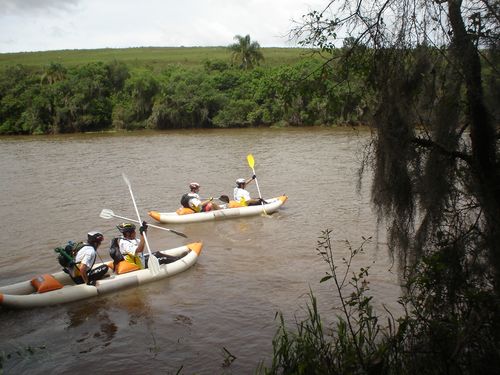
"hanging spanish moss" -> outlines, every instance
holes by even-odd
[[[389,251],[401,269],[403,316],[386,329],[387,337],[378,341],[373,352],[367,352],[366,361],[356,359],[357,365],[376,364],[377,370],[366,367],[359,373],[432,374],[496,374],[500,365],[500,188],[500,127],[497,96],[500,79],[498,46],[500,25],[498,1],[434,0],[413,1],[409,0],[360,1],[340,0],[329,2],[324,9],[310,13],[306,23],[297,30],[299,36],[306,34],[305,43],[311,43],[327,52],[334,50],[337,35],[346,34],[352,38],[349,45],[369,47],[371,59],[366,74],[366,92],[375,93],[370,111],[372,115],[373,139],[362,162],[359,175],[369,167],[373,169],[372,201],[378,215],[377,222],[387,226]],[[348,340],[340,328],[336,337],[354,346],[366,339],[355,334],[373,333],[371,328],[363,331],[358,313],[358,329]],[[331,358],[342,358],[336,347]]]

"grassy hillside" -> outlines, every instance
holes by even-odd
[[[187,66],[200,66],[205,60],[219,60],[230,61],[231,56],[226,47],[143,47],[141,48],[84,50],[67,50],[0,54],[0,68],[9,65],[21,64],[26,66],[35,67],[42,66],[54,62],[67,66],[71,66],[100,61],[105,62],[116,60],[124,62],[130,66],[149,66],[155,69],[160,69],[166,65],[177,64]],[[296,62],[309,55],[309,50],[298,48],[262,48],[265,61],[261,64],[271,66],[292,63]]]

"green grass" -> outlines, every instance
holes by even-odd
[[[205,60],[217,60],[230,61],[231,55],[226,47],[143,47],[139,48],[81,50],[66,50],[35,52],[13,53],[6,53],[0,54],[0,68],[9,65],[21,64],[30,67],[40,67],[53,62],[68,66],[74,66],[94,62],[109,62],[114,60],[121,61],[130,66],[149,66],[156,70],[168,65],[182,65],[188,67],[196,67],[201,66]],[[265,59],[262,65],[269,66],[274,66],[286,64],[293,64],[309,55],[309,50],[300,48],[261,48]]]

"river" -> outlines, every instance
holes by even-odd
[[[147,210],[172,211],[178,207],[180,198],[193,180],[201,183],[201,196],[232,195],[235,178],[252,176],[245,156],[253,154],[260,189],[265,198],[285,194],[290,198],[278,212],[268,217],[260,216],[215,222],[165,226],[185,233],[190,241],[203,240],[204,248],[196,266],[176,276],[129,290],[76,303],[33,310],[0,310],[0,350],[5,374],[127,373],[132,374],[175,373],[182,367],[181,374],[252,374],[261,361],[268,365],[272,355],[272,340],[277,327],[276,313],[281,311],[293,329],[293,319],[303,317],[310,289],[317,296],[322,316],[330,322],[335,314],[331,307],[339,302],[329,283],[319,283],[328,266],[317,254],[316,245],[323,230],[332,229],[334,249],[339,258],[346,255],[346,239],[356,248],[366,236],[373,238],[355,262],[356,267],[370,266],[369,281],[377,312],[383,313],[382,305],[397,310],[396,300],[400,292],[396,271],[387,253],[384,230],[378,229],[370,203],[370,175],[365,176],[358,194],[357,189],[359,164],[370,135],[367,130],[310,128],[288,129],[251,129],[93,134],[0,138],[0,223],[3,233],[0,237],[0,286],[29,279],[38,274],[60,270],[53,249],[69,240],[83,240],[88,230],[98,229],[104,233],[106,242],[119,233],[115,227],[120,221],[100,219],[99,214],[104,207],[119,215],[134,218],[135,213],[128,189],[121,177],[122,172],[129,177],[141,215],[147,218]],[[151,228],[148,233],[153,251],[186,244],[185,238]],[[110,259],[104,247],[99,252],[104,260]],[[253,196],[258,196],[253,183],[248,187]]]

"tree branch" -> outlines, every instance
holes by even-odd
[[[447,149],[443,146],[431,140],[415,137],[410,141],[418,146],[430,149],[436,149],[442,154],[453,158],[457,158],[462,160],[469,164],[471,163],[471,156],[465,153],[460,152],[456,151],[451,151]]]

